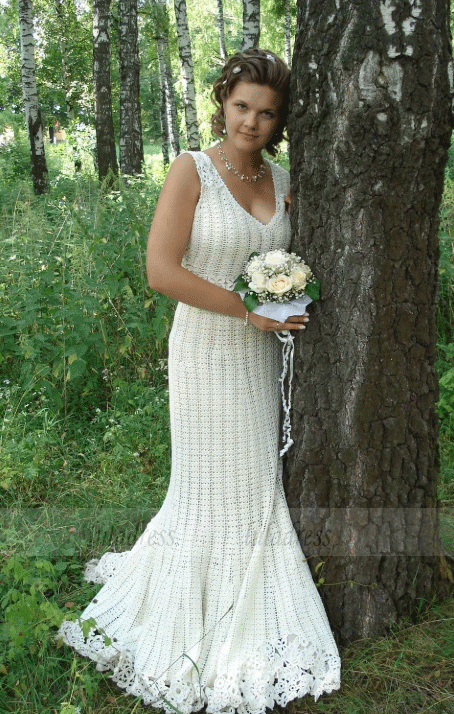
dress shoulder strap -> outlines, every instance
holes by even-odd
[[[274,179],[277,185],[277,192],[282,194],[287,195],[290,187],[290,175],[288,171],[279,165],[267,159],[267,163],[268,162],[273,173]]]
[[[208,186],[209,185],[222,185],[222,180],[219,175],[219,174],[209,156],[202,151],[191,151],[187,150],[180,153],[187,153],[191,155],[195,163],[200,180],[202,185]]]

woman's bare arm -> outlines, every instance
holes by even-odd
[[[200,195],[200,180],[192,157],[187,153],[176,158],[168,172],[159,198],[148,239],[146,265],[149,285],[154,290],[193,306],[231,316],[244,318],[246,311],[239,295],[209,282],[181,266],[181,262],[187,247],[192,227],[195,209]]]

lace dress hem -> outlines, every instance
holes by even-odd
[[[78,622],[65,621],[58,636],[80,654],[96,662],[98,671],[112,671],[111,679],[129,695],[141,697],[145,704],[172,714],[177,710],[183,714],[189,714],[205,707],[208,714],[265,714],[267,707],[272,709],[277,704],[283,707],[293,700],[312,694],[315,703],[323,693],[329,693],[340,688],[340,660],[333,655],[319,651],[308,641],[301,643],[297,635],[292,634],[272,642],[264,642],[236,669],[217,676],[212,685],[200,683],[195,663],[191,671],[192,676],[176,679],[170,682],[163,675],[156,679],[146,673],[135,672],[133,653],[114,644],[105,645],[105,637],[92,627],[85,639]]]
[[[129,695],[142,697],[144,703],[172,714],[176,709],[183,714],[189,714],[206,706],[206,714],[234,714],[235,710],[240,714],[265,714],[267,708],[274,708],[275,704],[282,706],[295,699],[311,694],[316,702],[322,693],[329,693],[340,688],[340,658],[332,654],[318,650],[307,638],[303,643],[297,634],[289,634],[272,642],[264,642],[240,665],[225,674],[219,674],[212,684],[201,685],[196,664],[190,671],[190,676],[183,678],[175,678],[170,682],[162,675],[155,679],[145,673],[135,672],[134,655],[127,647],[113,640],[108,646],[105,642],[108,633],[101,634],[92,626],[85,639],[79,622],[65,621],[56,635],[82,655],[96,662],[98,671],[112,671],[111,679]],[[107,552],[101,558],[88,561],[85,566],[84,579],[89,582],[104,584],[117,573],[129,555],[128,551],[119,553]],[[181,654],[191,660],[189,655]]]

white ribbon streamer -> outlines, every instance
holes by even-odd
[[[283,425],[283,439],[285,443],[284,447],[280,450],[280,456],[284,455],[294,442],[291,438],[291,423],[290,419],[291,399],[291,394],[293,374],[294,338],[290,331],[284,330],[275,333],[278,338],[283,344],[283,367],[280,379],[283,409],[285,414]],[[311,303],[312,299],[305,294],[303,297],[284,303],[271,302],[258,305],[252,312],[284,323],[288,317],[305,313],[307,305]],[[285,398],[284,382],[288,372],[289,376],[288,399]],[[246,291],[238,291],[243,300]]]
[[[289,331],[276,332],[276,335],[283,344],[283,367],[280,379],[281,387],[282,402],[285,415],[283,422],[283,440],[287,442],[280,451],[281,458],[294,442],[291,436],[291,422],[290,418],[291,402],[291,396],[293,373],[294,341],[294,337]],[[289,373],[288,392],[288,399],[286,400],[285,396],[284,383],[287,373]]]

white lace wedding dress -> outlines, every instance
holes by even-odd
[[[170,704],[184,714],[206,707],[209,713],[266,714],[264,709],[309,694],[317,698],[340,687],[340,659],[326,614],[294,529],[284,495],[279,440],[281,344],[274,333],[262,332],[241,320],[178,303],[169,340],[169,386],[172,457],[170,485],[162,507],[128,553],[108,553],[87,565],[85,579],[105,584],[83,612],[80,619],[94,618],[97,624],[85,640],[78,622],[64,621],[58,635],[81,654],[97,662],[98,670],[112,670],[112,679],[129,694],[142,697],[144,703],[174,713]],[[191,152],[201,180],[201,193],[183,266],[210,281],[230,290],[251,252],[290,247],[290,226],[283,202],[289,187],[289,173],[270,161],[276,200],[275,216],[265,226],[240,207],[225,185],[210,158],[204,152]],[[107,646],[100,629],[111,639]]]

